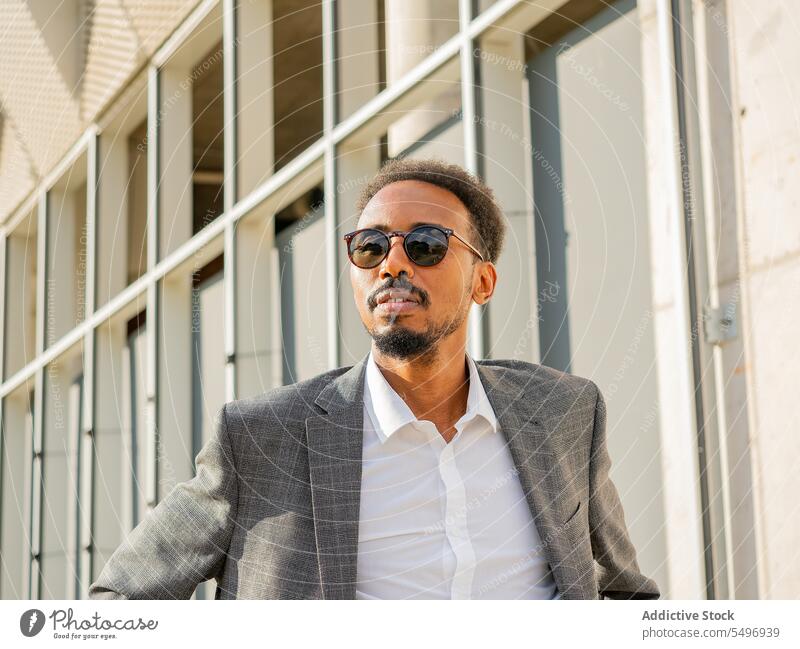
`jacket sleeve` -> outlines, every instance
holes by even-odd
[[[607,448],[606,427],[606,405],[600,390],[594,385],[597,392],[590,463],[589,521],[591,534],[591,544],[595,562],[595,572],[600,599],[660,599],[660,592],[656,583],[642,574],[637,561],[636,552],[628,533],[622,505],[616,488],[609,476],[611,462]]]
[[[196,476],[175,486],[157,506],[132,530],[108,560],[98,578],[89,588],[89,599],[189,599],[199,584],[218,575],[224,565],[232,534],[238,504],[238,482],[232,447],[228,433],[226,410],[224,405],[219,414],[216,431],[196,456]]]

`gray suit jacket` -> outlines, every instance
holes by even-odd
[[[217,431],[196,457],[196,477],[177,485],[116,549],[89,590],[90,599],[189,599],[198,583],[216,577],[216,599],[350,599],[355,598],[361,477],[363,396],[367,355],[356,366],[339,368],[295,384],[275,388],[258,397],[230,402],[221,409]],[[542,548],[563,599],[634,598],[659,599],[657,583],[641,574],[616,488],[610,480],[603,399],[594,382],[539,365],[513,360],[476,360],[478,372],[505,437],[542,542]]]

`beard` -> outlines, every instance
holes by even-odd
[[[400,360],[413,361],[426,366],[432,365],[436,362],[438,354],[438,343],[459,329],[468,315],[469,311],[469,302],[467,308],[451,320],[436,324],[430,324],[425,331],[415,331],[397,323],[396,319],[391,319],[389,328],[385,332],[377,333],[367,330],[380,354]]]

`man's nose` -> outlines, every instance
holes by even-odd
[[[398,277],[400,272],[405,272],[408,278],[413,277],[414,273],[414,265],[408,257],[403,246],[403,238],[399,236],[390,237],[390,248],[387,255],[381,264],[380,272],[380,276],[383,280],[389,276]]]

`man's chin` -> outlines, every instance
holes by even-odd
[[[370,333],[372,338],[384,338],[388,336],[395,337],[401,336],[406,337],[415,337],[423,333],[424,329],[420,331],[413,327],[408,326],[404,323],[396,321],[390,322],[379,322]]]
[[[394,358],[403,359],[412,359],[431,350],[435,342],[428,331],[418,332],[408,327],[396,323],[388,326],[378,327],[371,332],[371,336],[376,347],[380,352]]]

